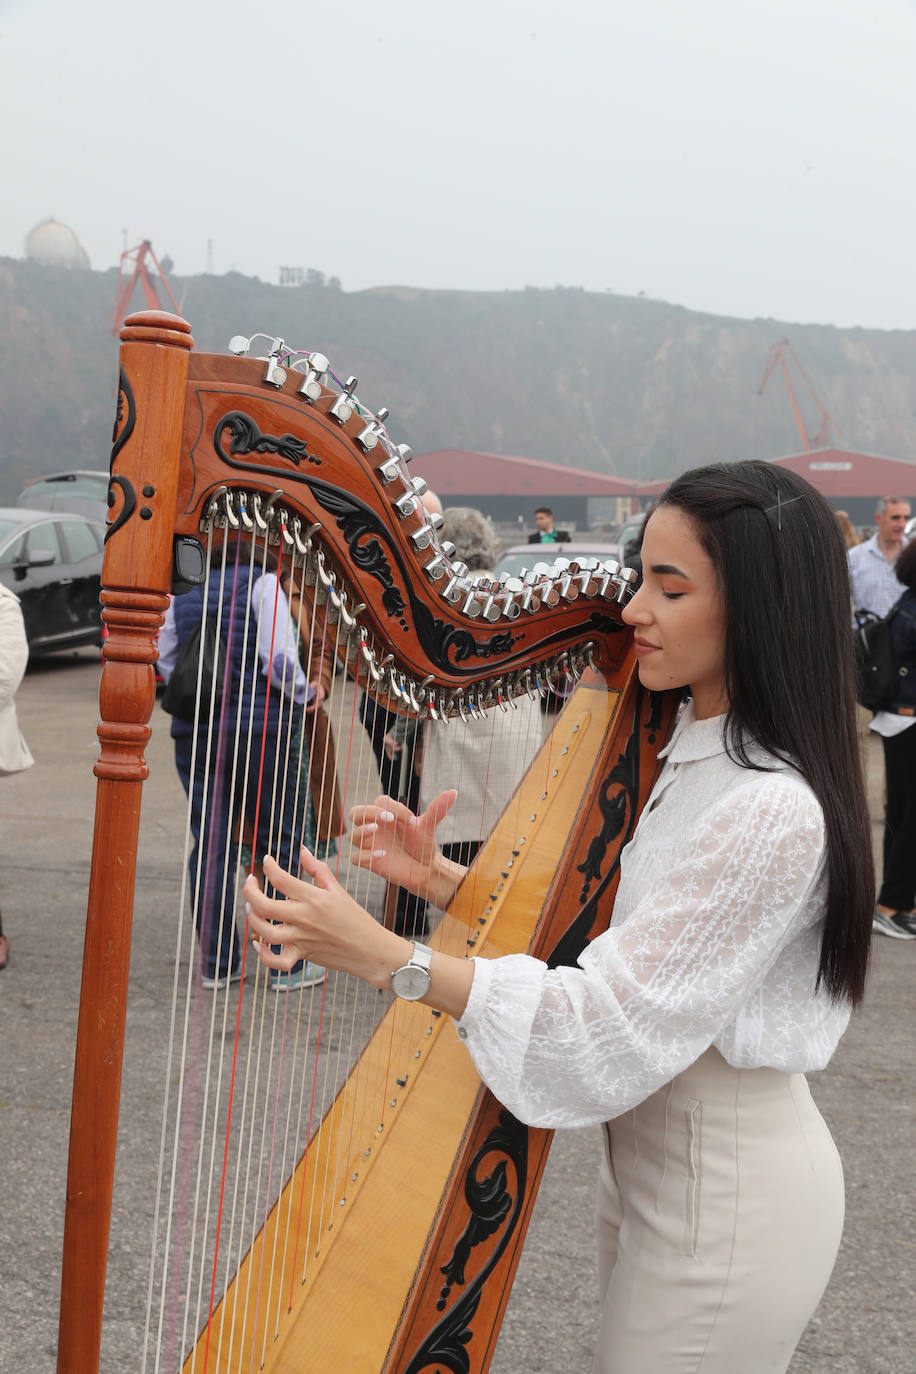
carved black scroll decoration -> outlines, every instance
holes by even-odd
[[[114,474],[115,461],[132,434],[136,423],[136,402],[123,364],[120,368],[116,415],[113,429],[110,462],[110,479],[107,500],[109,510],[113,510],[117,502],[116,487],[121,493],[123,498],[121,508],[115,518],[107,523],[105,542],[126,523],[136,509],[136,494],[133,484],[126,476]]]
[[[112,437],[112,447],[109,472],[113,473],[115,460],[123,447],[132,435],[136,421],[136,404],[126,372],[122,364],[119,374],[119,385],[116,414]]]
[[[413,607],[415,625],[418,638],[428,656],[435,661],[452,666],[465,662],[472,658],[485,658],[507,654],[521,636],[513,636],[510,630],[499,631],[486,638],[477,639],[471,631],[435,617],[424,604],[420,603]]]
[[[454,1374],[469,1374],[470,1363],[466,1347],[473,1335],[472,1323],[486,1282],[504,1254],[525,1205],[528,1156],[528,1130],[511,1113],[501,1108],[497,1125],[489,1133],[469,1164],[464,1183],[464,1192],[470,1216],[451,1257],[442,1269],[445,1280],[436,1308],[445,1313],[453,1287],[465,1287],[465,1272],[473,1248],[503,1230],[485,1264],[443,1318],[426,1336],[404,1369],[402,1374],[418,1374],[432,1366],[449,1369]],[[485,1159],[494,1153],[500,1157],[489,1173],[481,1178],[479,1172]],[[513,1197],[508,1177],[511,1169],[518,1189]]]
[[[291,462],[297,467],[304,462],[320,465],[320,459],[310,453],[308,447],[304,441],[289,433],[278,436],[261,433],[253,418],[239,411],[232,411],[222,416],[215,427],[213,441],[218,456],[230,466],[246,467],[248,465],[234,463],[231,456],[253,453],[275,453]],[[231,437],[227,452],[224,446],[224,437],[227,430]]]
[[[576,869],[585,876],[579,899],[582,903],[587,900],[592,883],[601,878],[601,870],[608,848],[623,830],[628,810],[632,812],[636,804],[639,774],[638,764],[639,734],[635,729],[629,737],[624,751],[600,786],[597,800],[602,822],[600,830],[591,840],[584,860]],[[613,788],[619,788],[615,795],[610,795]]]
[[[321,506],[336,517],[337,523],[347,541],[350,558],[354,565],[373,576],[383,588],[382,602],[389,617],[400,617],[405,609],[405,602],[395,582],[390,564],[377,536],[385,532],[377,516],[369,508],[339,489],[322,484],[321,488],[312,483],[311,488]]]
[[[108,494],[108,503],[109,509],[113,508],[116,502],[114,488],[118,488],[122,492],[123,502],[121,509],[115,519],[107,524],[105,539],[106,543],[127,521],[133,514],[137,504],[136,493],[133,485],[129,478],[121,474],[111,477]]]
[[[650,690],[650,714],[644,725],[647,732],[649,742],[654,743],[662,725],[662,710],[666,697],[665,693]]]
[[[583,892],[595,881],[595,886],[578,913],[545,961],[550,968],[573,965],[588,942],[589,933],[595,923],[598,906],[617,872],[621,852],[631,837],[636,825],[640,768],[640,725],[646,691],[639,685],[636,690],[631,733],[624,750],[601,787],[600,794],[606,798],[607,814],[602,813],[602,824],[598,833],[589,845],[584,862],[578,867],[585,877]],[[621,785],[624,800],[618,803],[624,814],[624,824],[612,835],[618,816],[609,794],[612,785]],[[609,845],[616,841],[613,860],[603,877],[600,872]]]

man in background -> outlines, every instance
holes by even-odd
[[[568,531],[555,529],[552,511],[546,507],[540,507],[535,512],[536,531],[528,536],[528,544],[549,544],[570,542],[570,535]]]
[[[911,510],[909,499],[887,495],[879,500],[876,510],[876,532],[874,536],[849,550],[848,557],[853,605],[854,611],[865,611],[879,617],[885,616],[903,593],[904,589],[896,577],[894,565],[906,542],[904,532]]]
[[[905,589],[896,576],[895,564],[906,543],[904,531],[910,512],[910,502],[904,498],[888,496],[879,499],[876,510],[876,534],[848,550],[848,560],[854,614],[862,613],[883,618],[896,603]],[[895,938],[913,938],[907,927],[898,927],[893,914],[889,909],[882,910],[876,903],[873,928],[877,933]],[[857,733],[863,771],[867,779],[868,745],[874,714],[859,704],[857,711]],[[875,733],[885,734],[912,723],[905,719],[880,713],[874,719]]]

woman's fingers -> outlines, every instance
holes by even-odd
[[[371,823],[388,823],[394,819],[399,810],[404,812],[408,817],[412,816],[411,811],[387,795],[380,795],[373,803],[354,806],[347,815],[353,826],[360,826]]]
[[[417,822],[427,833],[432,834],[445,817],[457,798],[457,789],[447,789],[435,797],[423,813],[417,818]]]

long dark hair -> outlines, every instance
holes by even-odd
[[[725,740],[730,755],[741,767],[758,768],[748,750],[754,740],[774,755],[793,764],[810,785],[822,808],[826,832],[826,919],[817,977],[833,1000],[857,1004],[862,998],[867,970],[875,892],[869,817],[856,735],[850,588],[844,543],[831,507],[807,481],[790,471],[765,461],[714,464],[684,473],[665,492],[660,503],[680,509],[695,523],[701,543],[717,570],[726,612],[725,673],[729,704]]]

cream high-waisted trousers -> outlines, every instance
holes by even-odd
[[[601,1318],[595,1367],[597,1374],[779,1374],[784,1371],[831,1275],[842,1232],[844,1205],[842,1168],[835,1145],[812,1100],[804,1076],[767,1069],[735,1071],[711,1048],[698,1062],[634,1110],[606,1125],[606,1154],[599,1177],[597,1213]]]

